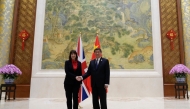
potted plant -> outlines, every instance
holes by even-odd
[[[19,75],[23,74],[22,73],[19,68],[12,64],[7,64],[9,65],[6,65],[0,68],[0,73],[2,76],[5,82],[5,83],[10,84],[14,82],[14,81],[18,76]]]
[[[187,78],[187,74],[190,74],[190,69],[185,66],[186,65],[180,64],[175,65],[170,71],[169,74],[174,74],[174,78],[175,77],[177,82],[185,82],[186,76]]]

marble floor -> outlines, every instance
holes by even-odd
[[[190,109],[190,100],[188,99],[175,99],[175,97],[134,97],[130,97],[128,98],[108,98],[108,109]],[[65,99],[57,98],[17,98],[14,100],[4,100],[4,98],[2,98],[2,100],[0,102],[0,109],[67,109],[66,106],[66,101]],[[92,109],[91,97],[80,103],[81,109]]]

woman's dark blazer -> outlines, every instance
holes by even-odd
[[[82,74],[81,65],[82,64],[78,61],[77,65],[78,63],[77,68],[75,71],[73,68],[72,62],[68,60],[66,61],[65,62],[65,72],[66,74],[64,84],[81,84],[82,82],[83,81],[78,81],[76,80],[76,76],[81,76]]]

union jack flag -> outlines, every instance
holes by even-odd
[[[81,35],[81,33],[78,39],[77,50],[76,49],[78,56],[78,61],[82,62],[81,63],[82,71],[82,75],[87,72],[87,66],[85,58],[84,50],[82,46]],[[79,91],[78,98],[79,96],[78,103],[79,103],[89,97],[90,93],[89,88],[92,86],[88,86],[87,82],[88,84],[88,79],[86,79],[82,81],[82,84]]]

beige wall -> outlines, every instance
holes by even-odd
[[[153,8],[152,16],[152,20],[154,20],[153,24],[152,25],[154,29],[153,30],[153,34],[154,50],[154,61],[154,69],[147,69],[135,70],[137,69],[129,70],[111,70],[110,79],[110,85],[108,91],[108,97],[163,97],[163,82],[161,54],[161,43],[160,32],[159,27],[160,29],[159,9],[158,0],[155,0],[155,2],[152,2],[152,10]],[[32,98],[65,98],[63,83],[65,75],[64,69],[53,69],[49,70],[45,69],[41,69],[42,53],[43,30],[44,26],[45,6],[45,0],[38,0],[37,3],[36,25],[35,31],[34,48],[33,56],[32,75],[31,79],[30,96]],[[49,89],[48,91],[46,90]]]

